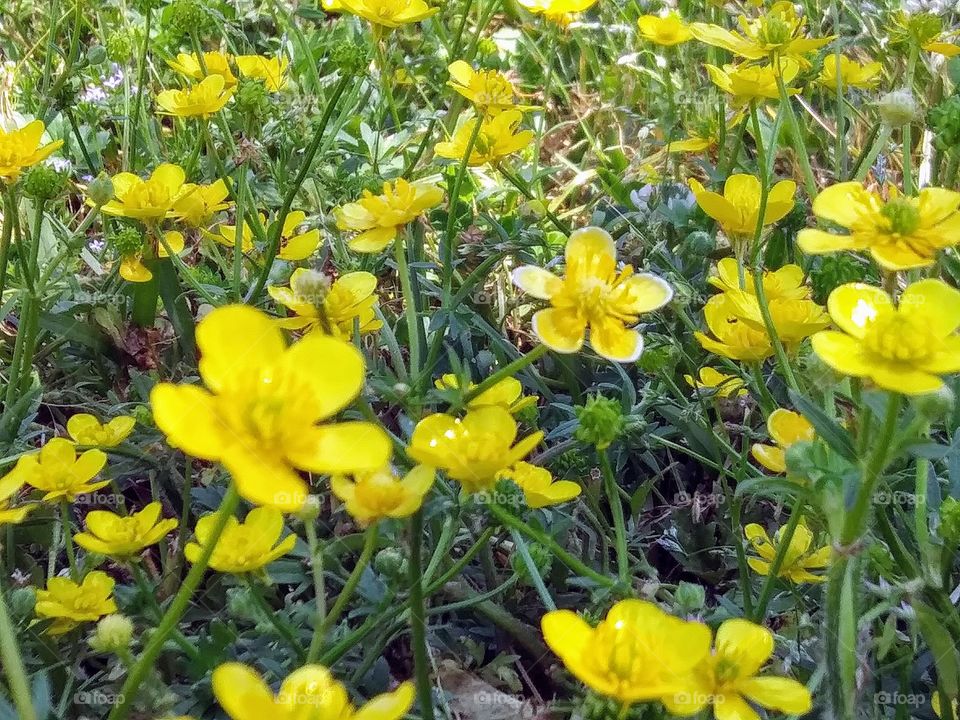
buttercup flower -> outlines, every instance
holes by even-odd
[[[841,55],[839,59],[839,74],[837,70],[837,55],[828,53],[824,58],[822,68],[818,78],[819,83],[835,91],[838,85],[838,78],[842,87],[852,87],[862,89],[868,89],[876,87],[879,83],[882,64],[878,62],[871,62],[862,64],[846,56]]]
[[[425,465],[418,465],[401,478],[389,465],[375,471],[355,474],[352,479],[346,476],[334,476],[331,480],[331,490],[345,504],[347,512],[358,522],[365,526],[386,518],[406,518],[418,510],[434,482],[435,472],[433,468]]]
[[[548,612],[542,619],[541,626],[546,643],[560,658],[571,673],[595,692],[626,705],[652,700],[682,691],[684,676],[709,655],[712,634],[706,625],[682,620],[669,615],[651,602],[630,599],[617,602],[595,629],[570,609]]]
[[[241,74],[246,77],[262,81],[269,92],[277,92],[283,89],[287,83],[286,72],[289,65],[289,59],[280,57],[266,57],[259,55],[244,55],[236,57],[237,66]]]
[[[645,15],[639,18],[638,25],[642,36],[649,41],[662,46],[674,46],[687,42],[692,36],[692,32],[689,26],[677,12],[670,12],[664,16],[652,15]]]
[[[712,390],[717,397],[726,398],[736,395],[743,396],[747,394],[744,381],[738,377],[720,372],[711,367],[702,367],[699,372],[697,379],[688,374],[683,376],[688,385],[696,389],[706,388]]]
[[[227,88],[224,76],[220,75],[209,75],[197,84],[184,90],[174,89],[166,90],[159,93],[156,98],[160,113],[180,117],[197,117],[208,118],[223,108],[233,95],[234,88]]]
[[[175,60],[168,60],[167,64],[175,71],[185,77],[198,82],[209,75],[221,75],[224,79],[224,86],[229,89],[237,85],[237,80],[230,67],[230,55],[217,51],[203,52],[203,64],[196,53],[189,54],[183,53],[178,54]]]
[[[44,160],[63,145],[63,140],[57,140],[41,145],[43,135],[45,131],[45,124],[39,120],[34,120],[21,128],[8,131],[0,124],[0,178],[9,184],[16,181],[24,169],[36,165]]]
[[[149,177],[145,180],[131,173],[119,173],[111,178],[115,197],[101,207],[101,211],[109,215],[131,218],[148,223],[158,222],[169,214],[174,205],[186,192],[184,187],[185,175],[184,170],[176,165],[164,163],[158,166]]]
[[[209,564],[212,569],[225,573],[240,574],[257,571],[290,552],[296,543],[296,535],[290,533],[281,542],[280,537],[284,528],[283,515],[274,507],[258,507],[250,511],[242,523],[234,517],[230,517],[224,530],[212,553]],[[209,540],[216,521],[216,514],[210,514],[198,519],[195,529],[195,541],[187,544],[184,549],[185,558],[192,563],[197,562]]]
[[[99,571],[92,571],[79,584],[71,579],[60,577],[53,577],[48,580],[46,589],[37,591],[35,610],[38,619],[53,619],[54,621],[47,632],[51,635],[58,635],[68,632],[82,623],[94,622],[106,615],[116,613],[118,609],[112,595],[115,583],[106,573]]]
[[[790,410],[778,408],[769,415],[767,422],[768,433],[775,445],[756,443],[751,446],[751,453],[755,460],[770,471],[777,473],[786,472],[786,450],[792,445],[798,442],[812,440],[815,435],[814,427],[800,414]]]
[[[497,406],[488,406],[469,411],[462,419],[439,413],[428,416],[419,421],[413,432],[408,453],[415,461],[445,470],[449,477],[461,483],[465,492],[470,493],[491,489],[496,483],[499,473],[526,457],[543,439],[543,432],[536,431],[514,444],[518,430],[517,423],[507,410]]]
[[[466,405],[468,409],[474,409],[493,406],[500,407],[514,414],[536,404],[538,400],[537,396],[523,396],[523,386],[516,378],[508,377],[500,381],[471,400]],[[460,389],[460,382],[456,374],[445,374],[435,382],[436,389]],[[467,393],[475,387],[475,383],[469,382],[466,388]]]
[[[126,517],[107,511],[95,510],[88,513],[85,517],[86,532],[78,533],[74,538],[77,544],[89,551],[115,558],[127,558],[158,542],[179,524],[175,519],[160,519],[162,507],[160,502],[152,502],[138,512]]]
[[[299,234],[297,230],[306,220],[306,214],[302,211],[294,211],[287,214],[280,233],[280,245],[277,257],[287,261],[299,261],[310,257],[317,249],[320,243],[320,230],[315,228]]]
[[[766,307],[777,335],[782,342],[789,346],[799,344],[802,340],[830,325],[829,317],[821,306],[809,299],[775,298],[767,298]],[[739,320],[762,332],[767,331],[759,300],[754,293],[737,289],[726,292],[733,311]]]
[[[729,176],[724,184],[723,195],[707,190],[697,181],[691,180],[690,185],[698,204],[706,214],[718,222],[726,235],[732,240],[741,242],[746,239],[752,239],[756,231],[760,209],[761,183],[757,177],[744,174],[737,174]],[[770,188],[763,220],[764,226],[776,223],[788,214],[793,208],[796,184],[789,180],[781,180]]]
[[[439,157],[458,161],[462,160],[475,130],[478,121],[482,124],[476,137],[467,162],[469,166],[479,166],[497,163],[504,158],[530,145],[536,135],[530,130],[518,131],[523,116],[519,110],[506,110],[490,117],[471,118],[459,123],[450,141],[440,142],[435,145],[435,154]]]
[[[536,312],[532,319],[533,330],[543,343],[559,353],[576,353],[582,348],[588,327],[590,331],[590,345],[599,355],[616,362],[632,362],[638,359],[643,349],[643,337],[633,328],[640,315],[661,308],[672,299],[672,289],[665,281],[653,274],[635,272],[630,264],[617,271],[615,242],[608,232],[598,227],[589,227],[572,232],[566,246],[566,275],[563,279],[537,266],[522,266],[514,271],[512,277],[515,284],[533,297],[549,301],[552,307]]]
[[[519,4],[533,14],[542,15],[547,19],[560,25],[565,26],[572,22],[575,15],[586,11],[596,4],[597,0],[518,0]]]
[[[236,225],[229,225],[224,223],[217,226],[214,231],[201,230],[203,237],[210,239],[226,247],[235,248],[237,243],[238,229]],[[245,254],[252,252],[254,249],[253,234],[252,228],[245,220],[239,232],[240,240],[241,252]],[[261,226],[265,223],[267,217],[260,212],[258,216]]]
[[[701,152],[711,147],[714,143],[712,139],[695,136],[692,136],[671,142],[666,145],[664,150],[668,153]]]
[[[191,385],[157,384],[151,392],[154,420],[170,444],[197,458],[222,462],[233,477],[242,497],[255,504],[272,506],[290,512],[300,509],[306,500],[307,486],[296,469],[327,475],[378,469],[388,461],[391,453],[390,440],[379,426],[368,422],[316,423],[329,419],[355,399],[363,386],[365,370],[362,354],[349,342],[311,332],[288,348],[274,320],[247,305],[233,305],[216,308],[197,325],[196,338],[201,354],[199,370],[207,389]]]
[[[858,182],[846,182],[831,186],[819,193],[813,203],[813,211],[818,218],[840,225],[848,230],[848,234],[840,235],[813,228],[801,230],[796,240],[804,253],[819,254],[848,250],[869,250],[874,260],[885,270],[894,271],[928,266],[934,263],[938,250],[960,244],[960,193],[942,188],[928,187],[921,190],[918,197],[904,196],[891,187],[888,200],[884,201],[880,194],[866,189]]]
[[[144,248],[142,247],[136,251],[127,253],[122,256],[119,271],[120,276],[129,282],[149,282],[153,276],[152,272],[143,264],[144,256]],[[167,231],[163,233],[166,244],[157,243],[153,251],[156,257],[163,258],[169,257],[167,246],[176,254],[180,254],[185,248],[184,236],[179,231]]]
[[[779,570],[778,577],[785,578],[794,583],[813,582],[824,582],[826,577],[812,573],[811,570],[821,570],[829,564],[832,554],[832,547],[826,546],[812,551],[813,535],[802,518],[796,528]],[[777,554],[784,528],[780,528],[776,533],[773,542],[762,526],[752,523],[745,527],[745,535],[751,547],[760,557],[747,557],[748,565],[757,573],[764,576],[769,575],[771,566]]]
[[[526,504],[531,508],[543,508],[567,502],[579,496],[582,491],[581,486],[574,482],[565,480],[555,481],[548,469],[521,461],[514,464],[511,468],[501,471],[499,477],[512,480],[523,492]]]
[[[830,294],[827,305],[831,317],[838,330],[824,330],[811,338],[813,349],[822,360],[840,374],[868,378],[881,388],[910,395],[933,392],[943,387],[941,375],[960,371],[960,337],[955,333],[960,324],[960,292],[937,279],[927,279],[911,284],[900,296],[899,307],[882,289],[860,283],[841,285]]]
[[[779,97],[776,71],[772,65],[724,65],[722,68],[707,64],[705,66],[713,83],[722,90],[732,96],[732,105],[736,108],[742,108],[753,101],[763,99],[775,99]],[[787,94],[796,95],[800,91],[789,86],[799,72],[799,65],[794,61],[786,58],[779,61],[780,74],[787,89]]]
[[[791,678],[759,675],[760,670],[773,654],[774,636],[768,629],[744,619],[735,618],[724,621],[717,631],[714,651],[706,656],[691,672],[681,692],[661,698],[671,715],[694,716],[708,705],[713,705],[716,720],[759,720],[760,716],[747,702],[748,700],[765,708],[797,716],[806,714],[812,707],[811,693],[803,684]]]
[[[105,424],[101,424],[94,415],[79,413],[71,416],[67,423],[67,431],[74,442],[80,445],[99,447],[116,447],[132,433],[136,423],[135,417],[122,415],[114,418]]]
[[[710,297],[704,308],[704,316],[710,336],[698,331],[693,334],[704,349],[715,354],[735,360],[748,361],[761,361],[773,354],[771,341],[765,330],[758,329],[739,318],[735,311],[735,307],[727,293],[722,293]]]
[[[378,31],[382,32],[408,24],[419,22],[438,12],[439,8],[431,7],[423,0],[339,0],[343,10],[363,18],[370,22]]]
[[[414,703],[415,691],[413,683],[405,682],[392,691],[378,696],[357,709],[351,702],[346,688],[334,678],[328,669],[319,665],[307,665],[293,672],[284,679],[276,696],[259,674],[248,666],[238,663],[227,663],[219,666],[213,673],[212,684],[214,693],[221,706],[231,720],[354,720],[402,720]]]
[[[804,271],[799,265],[787,264],[776,270],[763,272],[762,281],[765,297],[769,300],[795,300],[808,299],[811,294],[810,288],[804,284]],[[736,259],[728,257],[720,260],[717,264],[717,273],[708,278],[708,283],[724,292],[741,291],[755,295],[754,274],[749,270],[745,272],[743,287],[741,287],[739,265]]]
[[[772,57],[794,59],[805,67],[810,66],[806,56],[832,41],[834,36],[822,38],[804,38],[805,20],[797,16],[793,3],[788,0],[780,0],[773,4],[766,14],[755,20],[740,19],[741,33],[733,32],[719,26],[705,23],[692,23],[691,28],[694,37],[705,43],[728,50],[734,54],[749,60],[759,60]]]
[[[288,287],[269,286],[267,290],[274,300],[293,312],[295,316],[280,319],[279,324],[286,329],[316,331],[348,339],[352,338],[356,321],[361,334],[375,332],[383,326],[376,317],[374,309],[377,305],[376,285],[377,281],[374,275],[361,271],[345,274],[331,284],[326,276],[316,271],[298,267],[291,276]]]
[[[465,61],[459,60],[448,65],[450,79],[447,84],[473,104],[481,114],[493,114],[510,109],[525,110],[531,107],[515,105],[516,91],[511,81],[501,72],[494,70],[476,70]]]
[[[181,197],[172,205],[172,216],[192,227],[199,227],[205,224],[218,212],[228,209],[233,203],[227,200],[229,193],[227,186],[222,178],[208,185],[196,184],[184,184]]]
[[[42,499],[46,501],[64,500],[72,503],[78,496],[93,492],[109,484],[109,481],[90,482],[106,465],[107,457],[101,450],[91,449],[84,452],[78,457],[73,443],[63,438],[52,438],[39,451],[21,456],[14,468],[2,480],[13,478],[45,493]]]
[[[443,190],[436,186],[423,183],[410,183],[400,177],[394,182],[384,182],[382,195],[376,196],[365,190],[362,199],[334,209],[338,229],[360,232],[349,243],[350,248],[358,252],[374,253],[383,250],[396,238],[401,228],[416,218],[426,210],[439,204],[443,198]]]
[[[11,472],[0,479],[0,527],[9,524],[19,524],[25,519],[29,513],[38,506],[34,503],[25,504],[13,507],[11,505],[12,501],[18,494],[24,486],[23,478]]]

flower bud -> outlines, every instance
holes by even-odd
[[[256,119],[264,118],[268,113],[270,108],[269,100],[265,86],[262,82],[255,80],[241,79],[237,87],[234,107],[238,112]]]
[[[550,572],[553,557],[550,551],[542,545],[535,543],[528,543],[528,550],[534,565],[542,578]],[[521,583],[528,585],[532,585],[532,577],[529,569],[520,552],[514,552],[510,557],[510,561],[511,567],[518,577]]]
[[[940,509],[940,520],[939,535],[948,543],[955,547],[960,543],[960,502],[955,498],[949,497],[943,500]]]
[[[907,89],[901,89],[886,93],[876,102],[882,121],[890,127],[897,128],[914,121],[917,117],[920,110],[919,105],[911,90]]]
[[[93,634],[89,641],[89,645],[94,651],[102,653],[117,653],[128,649],[131,643],[134,629],[132,621],[125,616],[118,614],[114,614],[104,617],[99,621]]]
[[[114,187],[111,178],[103,172],[88,185],[86,192],[87,196],[99,207],[111,201],[114,197]]]
[[[576,439],[587,444],[593,445],[599,450],[603,450],[610,446],[623,432],[625,425],[622,409],[619,402],[599,395],[588,397],[586,404],[582,406],[576,406],[574,410],[580,424],[574,434]]]
[[[955,394],[948,386],[944,385],[940,389],[933,392],[911,397],[912,402],[918,413],[932,423],[942,420],[952,413],[955,405]]]
[[[683,581],[680,582],[674,595],[674,599],[681,613],[686,614],[693,614],[704,608],[706,599],[705,594],[705,589],[700,585]]]
[[[107,50],[101,45],[95,45],[87,49],[86,58],[89,65],[99,65],[107,61]]]
[[[10,593],[10,609],[12,614],[17,618],[26,618],[33,615],[36,601],[36,591],[34,587],[30,586],[14,588]]]
[[[107,37],[105,45],[107,56],[112,62],[126,62],[133,55],[135,46],[135,38],[131,32],[118,30],[112,33]]]
[[[319,495],[310,494],[301,508],[296,513],[296,517],[305,524],[314,521],[320,516],[321,506]]]
[[[65,175],[59,172],[49,165],[39,164],[29,169],[23,178],[23,191],[26,196],[37,200],[46,201],[57,197],[65,188],[67,179]]]
[[[397,579],[405,576],[408,569],[408,561],[402,552],[396,548],[385,548],[375,555],[373,564],[376,571],[381,574],[389,578]]]
[[[143,233],[138,229],[131,226],[122,226],[109,236],[108,240],[111,245],[116,248],[118,254],[122,257],[139,252],[143,246]]]

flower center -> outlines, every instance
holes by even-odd
[[[638,636],[621,621],[616,623],[605,622],[598,627],[598,634],[596,645],[602,651],[598,654],[606,660],[606,669],[622,681],[628,681],[637,677],[643,670],[644,661],[646,656],[638,645]]]
[[[378,472],[358,478],[356,486],[357,495],[368,508],[378,512],[383,512],[391,510],[397,507],[403,499],[403,487],[390,473]]]
[[[888,202],[881,210],[881,214],[888,220],[891,234],[910,236],[920,225],[920,214],[918,209],[908,200],[904,198],[898,198]]]
[[[937,345],[936,339],[927,328],[917,324],[909,318],[899,313],[892,313],[887,316],[882,316],[868,325],[864,341],[865,345],[873,352],[888,360],[907,362],[919,360],[929,356]]]

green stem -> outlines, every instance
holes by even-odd
[[[14,627],[7,608],[2,587],[0,587],[0,658],[9,689],[20,720],[37,720],[37,715],[32,703],[31,694],[24,665],[21,657],[17,640],[17,633]]]
[[[418,377],[420,370],[421,351],[420,340],[420,320],[418,315],[416,299],[413,292],[410,271],[407,261],[405,243],[399,236],[394,242],[394,254],[404,302],[404,309],[408,333],[409,355],[409,376]]]
[[[787,525],[777,540],[776,554],[769,568],[767,576],[761,591],[753,617],[755,622],[761,623],[765,620],[767,608],[772,596],[774,588],[784,561],[788,553],[796,530],[802,517],[803,498],[798,496],[791,509],[791,516]]]
[[[520,371],[540,358],[548,351],[547,346],[540,344],[524,355],[508,364],[465,393],[454,409],[458,409],[466,405],[474,399],[508,377],[512,377]]]
[[[604,489],[614,522],[616,552],[617,556],[618,575],[621,582],[629,582],[629,558],[627,545],[625,521],[619,490],[608,455],[607,450],[597,450],[604,480]]]
[[[142,100],[145,90],[147,62],[146,58],[150,42],[153,6],[148,2],[144,11],[144,36],[138,60],[137,93],[134,101],[133,116],[131,122],[131,131],[130,158],[123,158],[131,171],[136,172],[137,165],[136,160],[138,145],[138,129],[142,107]]]
[[[794,111],[782,77],[782,73],[775,73],[780,97],[781,108],[786,115],[795,152],[798,157],[803,174],[805,186],[808,197],[812,200],[817,194],[816,180],[810,163],[810,159],[798,120]],[[780,62],[778,58],[773,58],[774,63]]]
[[[9,250],[12,237],[14,216],[17,211],[17,207],[13,189],[7,185],[3,190],[4,208],[2,233],[0,231],[0,304],[2,304],[3,293],[5,288],[9,256]]]
[[[305,664],[307,655],[296,636],[295,632],[285,620],[267,601],[263,594],[264,586],[259,586],[253,581],[248,579],[250,592],[256,603],[269,623],[284,640],[297,659],[300,664]]]
[[[346,608],[356,589],[364,571],[370,563],[377,545],[378,537],[378,526],[374,523],[366,531],[364,537],[364,543],[358,560],[329,613],[315,631],[315,635],[319,634],[322,639],[338,620]],[[312,647],[315,642],[310,642]]]
[[[314,664],[319,656],[323,638],[322,628],[325,623],[327,608],[322,549],[319,543],[316,531],[312,521],[308,520],[304,525],[308,543],[316,604],[316,615],[314,623],[314,631],[307,657],[306,664]]]
[[[474,123],[474,127],[469,139],[463,156],[457,169],[453,184],[448,196],[448,213],[445,238],[441,248],[441,260],[443,280],[443,299],[445,307],[449,307],[447,302],[452,291],[454,257],[456,249],[456,231],[457,207],[462,182],[467,172],[469,160],[483,125],[484,117],[477,115]]]
[[[422,508],[410,517],[409,528],[410,556],[409,565],[410,621],[414,658],[416,685],[420,715],[425,720],[434,720],[432,687],[429,675],[426,634],[426,611],[422,586],[421,547],[423,528]]]
[[[76,582],[80,581],[73,538],[69,504],[66,500],[62,500],[60,504],[60,510],[61,520],[65,542],[65,546],[71,578]]]
[[[229,520],[233,515],[239,503],[239,496],[232,480],[216,514],[211,532],[202,547],[200,556],[192,567],[157,628],[131,670],[118,695],[118,701],[108,716],[108,720],[122,720],[128,716],[133,702],[143,682],[151,671],[166,642],[167,638],[175,628],[186,610],[193,595],[202,579],[214,550]]]

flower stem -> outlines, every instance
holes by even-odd
[[[71,578],[75,581],[80,580],[76,557],[71,524],[69,503],[63,499],[60,504],[60,510],[61,520],[65,542],[65,546]]]
[[[817,196],[817,187],[815,177],[810,162],[809,154],[804,141],[801,128],[793,108],[782,77],[782,73],[775,72],[779,92],[781,108],[785,114],[790,130],[795,152],[798,157],[804,178],[805,187],[808,196],[811,200]],[[774,62],[779,62],[775,57]]]
[[[604,489],[614,522],[616,552],[617,556],[618,575],[621,582],[629,582],[629,558],[627,544],[625,522],[622,503],[619,493],[619,489],[610,462],[608,452],[604,450],[597,450],[604,479]]]
[[[448,213],[445,237],[441,249],[441,260],[443,279],[443,298],[445,307],[452,291],[453,269],[453,259],[455,254],[456,238],[455,229],[457,213],[457,206],[462,182],[467,172],[469,160],[483,125],[483,116],[477,115],[474,122],[474,127],[466,146],[465,151],[456,172],[452,186],[448,194]]]
[[[409,526],[410,557],[409,564],[410,621],[414,658],[416,685],[420,716],[425,720],[434,720],[432,689],[428,668],[426,633],[426,611],[422,586],[421,545],[423,530],[422,508],[410,517]]]
[[[31,694],[24,666],[17,641],[17,634],[10,617],[5,600],[2,587],[0,587],[0,658],[9,689],[20,720],[37,720],[37,716],[32,703]]]
[[[416,300],[413,292],[410,272],[406,255],[406,244],[399,236],[394,242],[394,254],[404,302],[404,308],[408,333],[409,355],[409,377],[418,377],[420,370],[421,351],[420,340],[420,320],[418,316]]]
[[[192,567],[157,628],[131,670],[118,696],[118,701],[108,716],[108,720],[122,720],[128,716],[133,702],[143,682],[152,669],[165,644],[167,638],[173,631],[186,610],[191,599],[202,579],[214,550],[229,520],[233,515],[239,503],[239,495],[233,482],[231,482],[218,510],[210,533],[203,545],[200,556]]]
[[[754,612],[753,617],[756,622],[761,623],[765,620],[767,608],[773,593],[774,586],[779,576],[780,570],[789,551],[796,530],[802,517],[802,510],[803,498],[798,496],[791,509],[791,515],[787,525],[777,540],[776,555],[771,563]]]
[[[320,635],[321,640],[339,619],[353,595],[365,570],[370,562],[377,546],[378,534],[378,526],[374,523],[365,532],[363,548],[355,566],[338,596],[337,600],[315,633]],[[311,642],[311,647],[315,644]]]
[[[312,576],[317,609],[314,624],[314,631],[307,657],[307,664],[315,663],[319,655],[323,638],[322,626],[324,626],[327,613],[327,603],[324,577],[323,556],[323,550],[319,543],[315,527],[312,521],[307,521],[304,525],[310,553]]]

